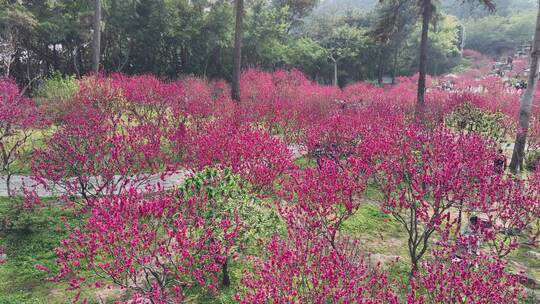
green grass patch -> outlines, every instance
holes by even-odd
[[[211,294],[207,292],[196,286],[188,290],[187,295],[191,302],[196,303],[221,304],[227,304],[238,303],[235,299],[235,294],[239,293],[242,285],[241,281],[244,271],[248,269],[248,264],[239,260],[231,260],[229,263],[229,272],[231,283],[229,287],[219,287],[219,294]]]
[[[343,223],[343,231],[355,235],[359,235],[378,236],[382,234],[395,236],[400,230],[399,224],[392,216],[381,211],[379,207],[365,202],[357,211],[353,216]]]
[[[535,247],[525,244],[526,240],[524,238],[520,240],[521,244],[519,248],[511,253],[507,258],[509,262],[509,268],[516,272],[524,271],[527,276],[534,279],[538,282],[540,282],[540,259],[537,258],[531,255],[530,252],[540,252],[539,248]],[[535,289],[540,290],[540,286],[538,284]]]
[[[35,268],[36,263],[50,268],[54,274],[57,269],[55,263],[56,256],[54,250],[67,234],[60,217],[65,217],[70,224],[77,225],[79,221],[70,210],[66,210],[58,206],[43,207],[30,210],[20,207],[21,201],[16,199],[0,198],[0,245],[4,250],[7,256],[6,262],[0,265],[0,303],[68,303],[68,296],[65,291],[66,285],[51,282],[46,279],[52,275]],[[51,291],[56,289],[59,298],[51,295]]]
[[[315,160],[305,156],[303,156],[295,160],[295,163],[299,168],[304,169],[309,167],[313,167],[317,166],[317,162]]]
[[[390,279],[394,280],[398,283],[406,286],[407,285],[409,284],[410,264],[404,261],[404,259],[400,259],[400,260],[390,265],[386,269],[387,272]]]
[[[366,200],[374,202],[378,202],[382,200],[384,198],[383,197],[377,185],[373,182],[368,182],[363,194],[363,198]]]

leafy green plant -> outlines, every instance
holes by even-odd
[[[64,75],[56,71],[50,78],[45,79],[41,85],[33,92],[33,97],[41,100],[45,99],[56,100],[67,100],[73,97],[73,95],[77,92],[78,86],[77,81],[74,76]]]
[[[261,238],[268,237],[276,232],[278,218],[276,214],[268,207],[264,201],[256,197],[253,193],[251,185],[229,169],[206,168],[196,173],[182,184],[179,189],[179,195],[184,199],[188,199],[194,196],[207,196],[208,200],[208,204],[213,204],[212,208],[206,208],[201,216],[203,218],[219,217],[220,214],[237,214],[246,226],[239,243],[248,248],[252,246],[246,246],[249,242],[253,242]]]
[[[56,121],[60,120],[64,113],[67,113],[71,107],[71,101],[78,90],[78,83],[74,76],[63,75],[56,71],[52,76],[44,81],[33,93],[34,98],[44,110],[46,115]]]
[[[505,138],[509,131],[504,123],[505,116],[502,112],[490,113],[486,112],[475,106],[470,103],[466,103],[459,107],[452,113],[446,117],[445,124],[450,127],[468,132],[472,132],[483,135],[490,138],[495,141],[500,143],[505,141]]]

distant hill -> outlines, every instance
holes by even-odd
[[[537,2],[536,0],[494,0],[496,10],[492,13],[482,6],[478,2],[468,2],[462,3],[458,0],[443,0],[439,7],[441,9],[446,13],[453,15],[461,19],[478,18],[493,14],[501,16],[508,16],[517,11],[533,10],[536,6]]]
[[[315,9],[313,13],[316,14],[324,13],[333,12],[338,14],[353,10],[358,11],[368,11],[372,10],[379,1],[377,0],[321,0],[321,2]]]
[[[492,13],[477,3],[460,0],[442,0],[439,4],[439,9],[448,14],[453,15],[461,19],[477,18],[486,16],[492,14],[503,16],[507,16],[516,11],[530,10],[536,7],[537,0],[494,0],[496,7],[496,11]],[[321,0],[320,4],[314,9],[313,14],[344,14],[349,11],[371,11],[380,0]]]

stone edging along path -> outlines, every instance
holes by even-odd
[[[11,177],[11,189],[17,194],[22,194],[22,189],[28,189],[36,192],[39,197],[56,197],[62,195],[65,191],[57,186],[56,188],[52,182],[49,183],[50,187],[48,189],[41,184],[36,182],[31,176],[15,175]],[[165,190],[171,189],[183,183],[187,177],[193,174],[191,170],[184,169],[166,175],[162,179],[161,174],[156,174],[149,176],[144,184],[137,183],[133,186],[139,190],[143,191],[147,188],[156,188],[158,185]],[[304,147],[297,145],[290,145],[289,148],[292,153],[293,159],[299,158],[306,154],[306,150]],[[0,176],[0,197],[7,197],[6,176]],[[90,177],[96,179],[100,177]]]

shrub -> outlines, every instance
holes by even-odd
[[[412,283],[414,288],[408,298],[408,303],[414,304],[433,303],[517,303],[522,291],[519,285],[519,276],[508,274],[506,270],[506,264],[501,260],[484,255],[480,255],[472,260],[452,260],[453,254],[450,250],[439,250],[432,254],[438,258],[434,261],[422,263],[422,273],[418,281]]]
[[[65,114],[71,111],[73,105],[72,100],[78,90],[78,83],[74,76],[69,76],[58,73],[54,73],[51,77],[47,79],[33,92],[33,96],[35,99],[44,110],[45,114],[55,122],[59,122]]]
[[[278,237],[273,238],[267,245],[267,257],[263,259],[255,259],[253,273],[246,273],[242,281],[245,287],[244,293],[237,295],[237,299],[242,303],[360,303],[364,304],[373,303],[387,303],[395,304],[399,303],[387,275],[378,268],[369,266],[358,254],[356,244],[351,241],[340,242],[335,248],[329,247],[327,241],[304,230],[297,233],[290,234],[286,240]]]
[[[77,81],[75,78],[75,76],[63,75],[59,73],[55,73],[49,78],[45,79],[33,93],[33,97],[39,100],[47,99],[54,100],[67,100],[72,98],[76,94],[78,87]]]
[[[499,112],[491,113],[484,111],[468,102],[466,102],[447,117],[445,122],[448,127],[450,127],[468,132],[473,132],[487,137],[497,142],[503,142],[509,131],[505,122],[505,115]]]

